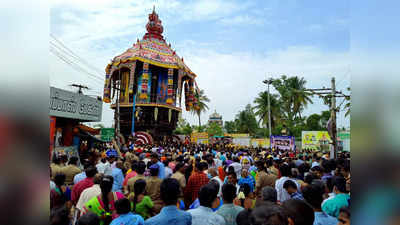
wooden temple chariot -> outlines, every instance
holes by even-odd
[[[149,20],[146,26],[147,31],[141,40],[137,39],[133,46],[120,55],[116,56],[107,66],[105,70],[106,74],[103,99],[104,103],[110,103],[113,110],[117,111],[117,105],[119,105],[119,115],[120,133],[125,136],[131,135],[132,131],[132,121],[134,121],[134,130],[135,134],[144,134],[152,137],[146,138],[158,140],[165,136],[169,136],[176,127],[177,122],[181,112],[181,103],[182,95],[185,95],[185,109],[189,111],[198,107],[194,94],[197,89],[197,85],[195,80],[196,76],[186,65],[183,59],[178,56],[175,51],[171,49],[171,45],[166,43],[162,35],[163,31],[162,23],[154,9],[149,16]]]

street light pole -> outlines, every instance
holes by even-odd
[[[268,121],[269,127],[269,136],[273,135],[272,134],[271,129],[271,116],[270,101],[270,83],[269,81],[267,87],[268,85],[268,119],[269,123]]]
[[[264,80],[263,83],[267,84],[267,90],[268,94],[267,98],[268,104],[268,119],[269,133],[270,138],[272,134],[271,127],[271,117],[270,100],[270,84],[272,84],[273,80],[271,77],[269,80]]]

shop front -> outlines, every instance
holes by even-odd
[[[76,93],[53,87],[50,87],[49,118],[50,116],[50,157],[55,153],[68,154],[68,156],[79,154],[80,155],[92,147],[93,143],[100,141],[93,136],[99,133],[99,130],[88,127],[83,124],[85,122],[97,122],[101,121],[102,111],[102,100],[99,98],[94,98],[80,93]]]

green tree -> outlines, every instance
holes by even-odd
[[[208,126],[203,125],[201,126],[193,126],[193,129],[197,131],[198,132],[205,132],[205,131],[207,127]]]
[[[235,121],[225,121],[224,124],[224,128],[227,133],[236,133],[237,131],[237,127]]]
[[[254,105],[255,115],[259,118],[258,122],[268,127],[269,120],[268,115],[269,111],[268,110],[268,92],[260,92],[257,98],[254,100],[255,106]],[[270,94],[271,118],[271,129],[274,129],[277,123],[281,122],[281,105],[279,100],[279,96],[276,94]]]
[[[322,111],[321,114],[321,121],[320,121],[322,129],[325,130],[326,130],[326,128],[328,121],[329,120],[331,116],[331,112],[328,110],[324,111]]]
[[[193,128],[191,126],[185,119],[181,118],[180,118],[177,123],[177,127],[176,128],[173,132],[175,134],[189,135],[193,132]]]
[[[222,126],[218,125],[220,124],[215,123],[211,123],[207,126],[206,131],[207,132],[209,136],[223,136],[224,134],[222,127]]]
[[[199,127],[201,127],[201,115],[202,113],[207,111],[209,108],[207,104],[209,102],[210,102],[209,98],[204,94],[204,90],[196,90],[194,96],[197,102],[198,106],[197,108],[193,107],[191,111],[192,113],[197,115],[198,117],[199,123]]]
[[[241,133],[249,133],[250,135],[254,135],[256,132],[258,128],[258,125],[255,114],[253,111],[252,107],[249,103],[244,110],[239,112],[236,116],[235,119],[235,123],[237,124],[238,132]]]
[[[289,130],[294,128],[296,125],[296,121],[302,121],[302,117],[301,112],[307,107],[309,103],[312,103],[311,98],[311,94],[306,91],[305,87],[306,81],[304,78],[300,78],[296,76],[292,77],[288,77],[284,75],[279,79],[275,79],[272,84],[279,94],[281,109],[282,120]]]
[[[314,131],[322,130],[322,126],[321,121],[322,116],[318,114],[311,114],[306,120],[307,130]]]
[[[308,105],[309,103],[313,103],[311,99],[312,94],[306,91],[305,84],[306,86],[306,81],[304,78],[300,78],[296,76],[294,77],[289,78],[290,82],[290,86],[293,97],[293,111],[298,114],[298,115],[300,119],[302,118],[301,113]]]
[[[255,134],[254,135],[255,138],[268,137],[269,130],[268,128],[264,128],[262,127],[257,129]]]

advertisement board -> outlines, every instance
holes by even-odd
[[[302,149],[313,149],[311,150],[323,149],[328,146],[331,141],[331,139],[327,131],[302,131]]]
[[[343,131],[338,133],[338,138],[337,138],[339,142],[339,144],[340,144],[343,151],[350,151],[350,136],[351,136],[349,131]]]
[[[295,148],[295,138],[292,136],[276,136],[272,135],[270,139],[271,143],[271,147],[274,149],[287,150],[294,150]]]
[[[78,119],[84,121],[101,121],[102,111],[102,101],[98,99],[90,97],[85,95],[64,90],[52,87],[50,87],[50,91],[49,114],[50,116],[67,118]]]
[[[241,138],[233,138],[232,141],[233,144],[241,146],[250,146],[250,138],[248,137],[245,137]]]
[[[251,146],[254,147],[259,147],[268,148],[270,146],[270,142],[268,138],[254,138],[256,139],[251,139]]]
[[[209,135],[208,137],[208,133],[204,132],[195,132],[191,134],[191,142],[194,143],[198,143],[198,139],[207,139],[208,141]]]
[[[115,129],[113,128],[101,128],[100,132],[101,138],[101,140],[106,141],[111,141],[114,137],[115,133]]]
[[[251,136],[247,133],[225,133],[224,136],[228,136],[234,138],[247,138]]]
[[[74,156],[78,158],[78,166],[80,162],[79,159],[80,159],[78,150],[76,146],[62,146],[60,147],[55,147],[53,153],[53,155],[58,157],[62,155],[66,155],[68,157],[68,161],[72,156]]]

